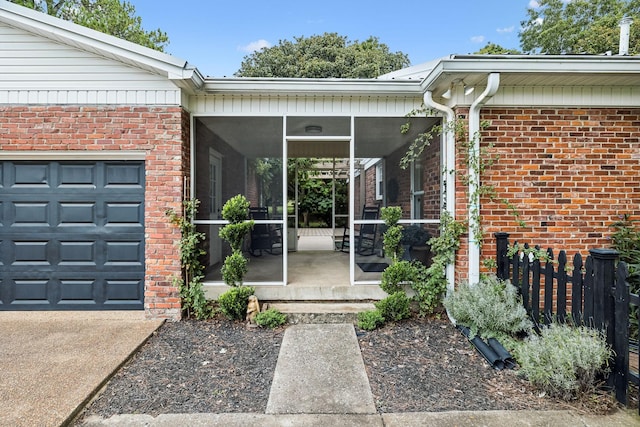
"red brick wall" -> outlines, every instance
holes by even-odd
[[[0,106],[0,138],[2,150],[39,151],[116,151],[145,150],[146,188],[145,193],[145,253],[146,263],[145,286],[145,310],[148,317],[178,319],[182,316],[178,289],[172,285],[172,276],[181,275],[178,249],[176,245],[180,237],[179,230],[168,222],[165,212],[169,207],[180,212],[185,179],[189,171],[189,115],[178,107],[141,107],[123,106],[113,107],[91,106]]]
[[[490,121],[491,125],[483,134],[482,145],[495,144],[491,150],[500,159],[483,174],[483,185],[493,185],[497,191],[496,200],[506,199],[513,204],[527,225],[520,228],[503,203],[482,199],[481,221],[487,234],[481,257],[495,257],[494,232],[503,231],[510,233],[510,240],[538,244],[544,248],[565,249],[569,255],[579,252],[586,255],[589,248],[610,247],[611,224],[623,213],[629,213],[636,219],[640,219],[640,109],[618,108],[535,108],[483,108],[480,119]],[[459,182],[457,188],[457,211],[459,218],[466,218],[466,197]],[[466,244],[458,254],[458,264],[465,264]]]

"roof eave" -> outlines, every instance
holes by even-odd
[[[422,96],[422,90],[419,81],[399,80],[353,79],[297,79],[275,78],[207,78],[204,83],[203,91],[208,94],[242,94],[265,95],[276,95],[280,94],[295,95],[349,96]]]
[[[441,76],[459,74],[487,74],[492,72],[507,73],[578,74],[640,74],[640,56],[627,56],[563,55],[553,56],[507,55],[501,56],[473,55],[453,56],[441,60],[429,73],[420,84],[424,91],[431,90]]]

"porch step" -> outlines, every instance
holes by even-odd
[[[375,309],[374,303],[353,302],[272,302],[268,301],[263,303],[263,310],[270,308],[274,308],[287,315],[289,324],[318,324],[357,323],[357,314],[360,312]]]

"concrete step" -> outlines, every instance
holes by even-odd
[[[373,303],[355,302],[263,302],[262,309],[273,308],[287,315],[289,324],[309,324],[318,323],[322,324],[349,323],[357,323],[357,313],[368,310],[373,310],[375,307]]]

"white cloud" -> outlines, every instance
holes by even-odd
[[[537,0],[530,0],[528,6],[530,8],[538,8],[540,5]]]
[[[474,36],[470,38],[473,43],[480,43],[484,42],[485,38],[484,36]]]
[[[267,40],[261,39],[260,40],[254,41],[244,46],[240,46],[239,45],[238,50],[250,53],[261,50],[263,48],[267,48],[271,47],[271,42],[270,44]]]
[[[501,34],[506,33],[511,33],[513,32],[515,28],[514,26],[509,26],[511,27],[498,28],[496,31]]]

